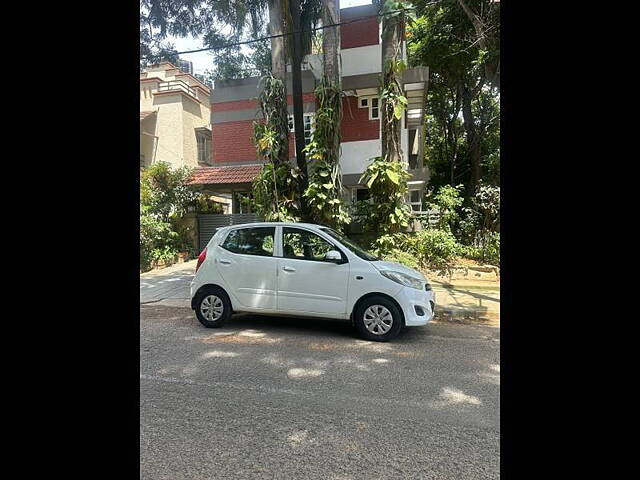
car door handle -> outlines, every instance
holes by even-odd
[[[220,263],[226,265],[232,264],[231,263],[231,262],[227,260],[220,259],[219,262]]]
[[[282,269],[283,271],[290,272],[295,272],[296,270],[294,268],[286,266],[283,266]]]

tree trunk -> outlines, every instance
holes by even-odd
[[[272,75],[283,82],[284,94],[279,107],[282,111],[285,118],[288,116],[287,105],[286,57],[285,41],[285,37],[281,36],[276,38],[271,38],[272,66]],[[269,31],[271,35],[280,35],[284,33],[282,0],[269,0]],[[288,140],[282,146],[278,160],[278,164],[284,164],[289,162],[289,145]],[[278,132],[281,138],[288,139],[289,131],[286,124],[282,126],[286,130]]]
[[[281,37],[271,38],[272,73],[274,77],[282,80],[285,85],[286,92],[286,62],[285,39],[282,35]],[[283,13],[282,0],[269,0],[269,29],[270,35],[281,35],[284,33],[283,22]]]
[[[339,52],[341,39],[340,32],[340,26],[323,29],[323,67],[324,79],[332,85],[336,87],[341,91],[340,64]],[[339,168],[340,148],[340,128],[342,105],[342,99],[338,98],[336,102],[332,108],[335,109],[335,118],[337,119],[335,127],[338,133],[333,139],[325,139],[332,143],[327,145],[329,152],[328,158],[335,163]],[[339,0],[326,0],[323,5],[322,14],[322,22],[324,26],[340,23],[340,9]]]
[[[331,27],[323,30],[323,57],[324,73],[329,80],[337,85],[340,83],[340,69],[338,51],[340,44],[340,27]],[[339,0],[326,0],[323,5],[322,14],[322,20],[324,26],[328,25],[340,23],[340,11]]]
[[[464,0],[458,0],[459,4],[472,24],[476,33],[478,43],[483,50],[488,51],[490,50],[487,40],[486,31],[485,32],[486,27],[482,19],[466,4]],[[495,86],[499,91],[500,87],[500,62],[498,57],[498,59],[487,62],[484,65],[486,81]]]
[[[472,108],[472,104],[473,94],[467,86],[462,87],[462,110],[467,143],[471,162],[471,191],[474,193],[482,177],[481,160],[481,139],[475,123],[475,119]]]
[[[300,206],[303,220],[309,220],[309,214],[306,201],[303,194],[308,186],[308,177],[306,160],[306,156],[304,151],[305,143],[304,134],[303,111],[302,74],[301,75],[302,53],[301,37],[300,28],[300,0],[289,0],[289,3],[293,32],[299,32],[292,35],[292,89],[296,160],[300,172],[298,181]]]
[[[387,74],[390,63],[402,58],[401,53],[402,27],[401,16],[387,16],[383,17],[382,28],[382,64],[383,88],[387,88],[393,79]],[[402,155],[400,143],[400,120],[395,119],[395,117],[388,118],[385,113],[387,109],[383,102],[380,107],[382,122],[382,157],[391,161],[402,161]]]

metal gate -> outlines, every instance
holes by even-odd
[[[216,229],[220,227],[234,225],[249,223],[259,222],[263,221],[255,214],[248,213],[244,214],[202,214],[198,215],[199,247],[201,252],[206,246],[215,233]]]

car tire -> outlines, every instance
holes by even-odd
[[[366,340],[384,342],[391,340],[398,336],[404,324],[402,314],[396,304],[387,298],[380,296],[372,296],[360,303],[354,316],[355,325],[361,336]]]
[[[207,287],[197,294],[195,305],[195,312],[198,319],[202,325],[208,328],[215,328],[223,326],[226,321],[231,317],[231,303],[225,291],[217,287]]]

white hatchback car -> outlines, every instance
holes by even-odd
[[[397,336],[403,327],[424,325],[433,318],[435,295],[425,277],[419,272],[396,263],[381,261],[364,250],[352,241],[328,227],[301,223],[253,223],[219,228],[198,259],[195,277],[191,284],[191,305],[201,323],[207,327],[219,327],[235,312],[333,318],[351,320],[365,339],[380,341],[387,341]]]

